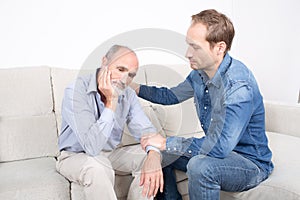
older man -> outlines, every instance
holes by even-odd
[[[117,199],[114,189],[114,180],[115,170],[132,173],[134,179],[130,187],[128,195],[128,200],[141,199],[149,197],[153,198],[159,187],[163,188],[163,177],[161,169],[159,150],[150,146],[147,149],[148,155],[143,151],[140,145],[125,147],[118,147],[121,141],[124,127],[126,123],[131,134],[138,140],[140,139],[143,134],[156,133],[155,129],[144,113],[135,92],[131,88],[127,87],[135,76],[138,69],[138,60],[136,54],[130,49],[124,46],[114,45],[102,59],[102,66],[91,75],[80,77],[73,83],[66,88],[62,105],[62,122],[61,133],[59,139],[59,147],[61,152],[57,162],[57,170],[70,181],[83,186],[85,198],[89,200],[96,200],[102,199],[113,200]]]

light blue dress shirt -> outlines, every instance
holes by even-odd
[[[84,152],[91,156],[96,156],[102,151],[110,151],[116,148],[121,142],[125,124],[127,124],[130,133],[138,142],[143,134],[158,132],[145,114],[134,91],[130,87],[126,88],[123,94],[119,96],[117,108],[116,108],[115,112],[105,107],[97,88],[97,71],[93,74],[77,78],[73,83],[68,86],[65,90],[62,106],[62,122],[61,133],[59,137],[59,149],[74,152]],[[147,147],[147,152],[151,149],[158,151],[159,150],[152,147]]]

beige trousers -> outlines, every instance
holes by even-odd
[[[134,178],[129,189],[127,200],[137,200],[148,199],[142,197],[142,189],[139,185],[141,168],[143,164],[146,154],[142,149],[140,145],[134,145],[125,147],[118,148],[110,152],[101,152],[98,156],[92,157],[84,153],[78,153],[63,151],[61,153],[56,164],[57,171],[69,180],[83,186],[84,190],[84,195],[86,200],[117,200],[117,198],[114,190],[115,170],[126,173],[131,173]]]

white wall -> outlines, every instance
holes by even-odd
[[[80,68],[95,49],[114,37],[129,31],[145,28],[167,29],[184,36],[189,25],[191,15],[208,8],[214,8],[228,15],[232,20],[236,29],[236,37],[233,44],[231,55],[243,61],[254,73],[258,81],[265,99],[287,103],[297,103],[300,84],[300,70],[297,64],[296,59],[300,42],[300,12],[300,1],[294,0],[279,0],[267,1],[253,0],[249,1],[233,0],[201,0],[195,1],[189,0],[185,1],[159,0],[146,1],[134,0],[123,1],[112,0],[108,1],[92,0],[85,1],[81,0],[0,0],[0,68],[47,65],[59,67],[74,68]],[[171,52],[161,51],[156,49],[145,49],[138,52],[141,65],[152,63],[157,64],[170,64],[187,63],[185,59]]]

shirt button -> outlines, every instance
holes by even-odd
[[[206,110],[207,108],[205,105],[204,109]]]
[[[167,148],[168,151],[170,151],[170,148]]]
[[[206,93],[208,93],[208,90],[205,90]]]
[[[202,127],[205,125],[201,124],[201,128]]]
[[[190,151],[189,149],[188,153],[192,153],[191,149]]]
[[[177,150],[175,146],[174,149],[175,152]]]
[[[211,118],[211,121],[213,121],[213,118]]]

